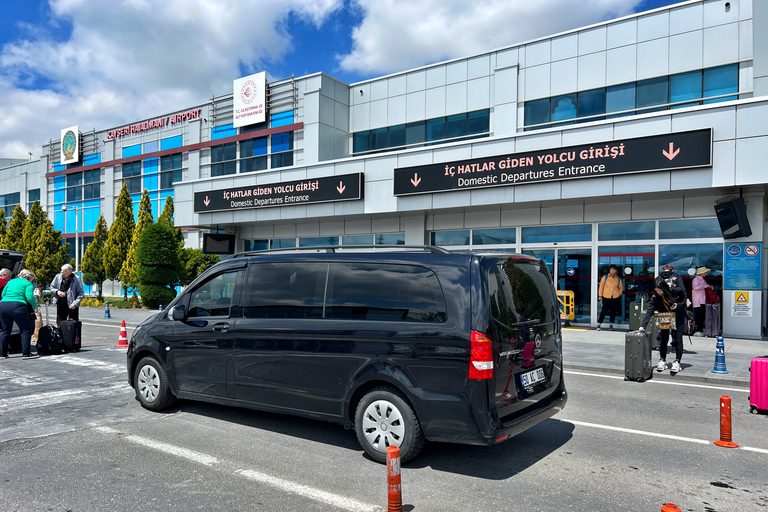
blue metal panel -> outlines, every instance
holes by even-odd
[[[90,232],[94,231],[97,224],[98,219],[100,215],[100,208],[97,203],[97,207],[88,207],[84,208],[84,219],[83,232]]]
[[[54,189],[66,188],[66,176],[62,175],[54,177]],[[60,170],[63,170],[63,166],[62,169]]]
[[[272,128],[277,127],[293,124],[294,119],[293,110],[290,111],[273,114],[270,117],[270,125]]]
[[[144,143],[143,148],[143,154],[151,153],[153,152],[157,152],[158,150],[158,141],[154,141],[150,142]]]
[[[59,231],[64,232],[65,218],[65,213],[59,209],[54,211],[53,219],[54,223],[54,229]]]
[[[226,125],[212,128],[211,133],[211,139],[216,140],[237,135],[237,129],[233,127],[233,124]]]
[[[158,172],[158,168],[159,158],[151,158],[143,161],[143,171],[144,175]]]
[[[66,169],[66,166],[59,163],[54,163],[54,172],[57,172],[62,171]]]
[[[84,166],[96,164],[101,163],[101,153],[95,153],[97,154],[85,155],[83,159],[83,164]]]
[[[158,177],[157,173],[149,175],[145,175],[143,182],[144,188],[151,192],[158,190]]]
[[[161,150],[174,149],[172,148],[182,147],[183,141],[181,134],[177,136],[171,137],[163,139],[160,142]]]
[[[122,148],[122,158],[126,158],[139,155],[141,154],[141,144],[137,144],[135,145]]]
[[[63,189],[55,190],[54,193],[54,203],[64,203],[66,200],[66,190],[62,188]]]

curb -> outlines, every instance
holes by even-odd
[[[654,370],[651,379],[673,382],[696,383],[714,385],[722,385],[735,387],[749,389],[750,385],[749,381],[745,380],[728,378],[720,378],[712,376],[678,375],[672,376],[668,371],[659,373]],[[624,371],[616,368],[603,368],[566,363],[564,366],[564,371],[573,370],[588,373],[607,374],[609,375],[624,376]]]

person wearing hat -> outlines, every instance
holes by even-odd
[[[706,309],[706,288],[711,288],[711,285],[707,284],[704,278],[712,270],[705,266],[701,266],[696,269],[696,276],[692,282],[692,296],[694,316],[694,320],[697,327],[697,331],[693,336],[701,337],[705,336],[704,332]]]

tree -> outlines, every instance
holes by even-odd
[[[148,190],[144,188],[139,206],[138,219],[133,232],[132,241],[126,258],[122,266],[119,276],[120,280],[126,285],[134,288],[134,296],[135,294],[135,288],[139,283],[137,272],[136,252],[140,236],[145,228],[154,222],[151,203],[149,196]]]
[[[142,303],[145,307],[153,309],[171,302],[176,295],[176,291],[171,286],[178,281],[180,264],[178,258],[175,230],[166,224],[153,223],[148,225],[140,234],[136,252],[137,272]]]
[[[115,218],[108,232],[108,236],[104,251],[104,266],[107,279],[112,280],[117,280],[130,247],[135,226],[133,214],[131,197],[124,182],[116,204],[115,213]]]
[[[52,222],[46,217],[35,235],[35,243],[27,255],[25,261],[25,267],[33,271],[36,275],[38,282],[46,286],[51,282],[60,269],[68,260],[68,253],[69,244],[63,244],[61,231],[55,230]]]
[[[5,216],[5,210],[0,207],[0,248],[5,248],[5,244],[4,240],[6,235],[7,230]]]
[[[184,286],[188,285],[208,268],[221,260],[220,256],[215,254],[204,254],[201,249],[192,249],[188,248],[181,251],[182,256],[180,259],[181,267],[180,276],[180,284]]]
[[[94,233],[94,238],[88,245],[81,261],[81,270],[87,274],[94,283],[98,285],[98,297],[99,301],[103,301],[102,287],[103,283],[107,279],[104,264],[104,252],[108,234],[107,224],[102,214],[99,216]]]
[[[5,249],[16,251],[23,252],[23,233],[27,220],[27,215],[19,205],[17,205],[13,212],[4,240]]]
[[[47,218],[47,214],[40,206],[39,201],[35,201],[30,208],[30,211],[22,233],[22,241],[21,252],[27,253],[31,251],[36,244],[36,240],[37,232],[43,223]]]
[[[173,228],[174,226],[174,205],[173,196],[168,196],[165,203],[164,208],[157,220],[157,224],[165,224]]]

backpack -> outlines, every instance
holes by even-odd
[[[698,330],[694,319],[694,315],[692,311],[686,308],[686,317],[684,321],[684,325],[682,326],[683,334],[689,336],[689,343],[693,344],[690,337]]]

